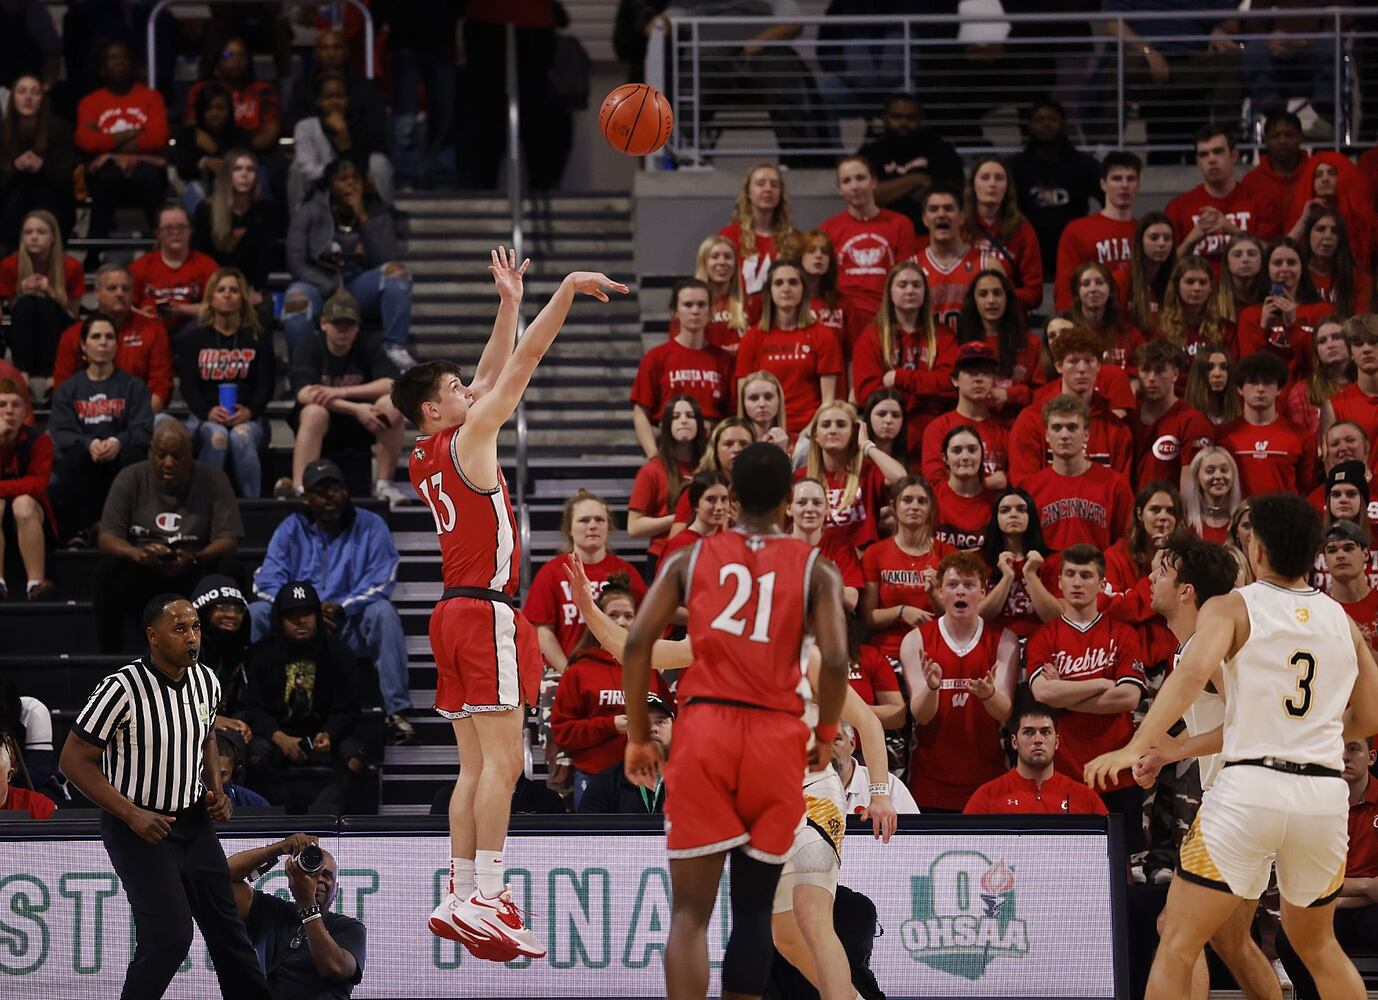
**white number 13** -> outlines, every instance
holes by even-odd
[[[429,481],[422,479],[420,486],[423,499],[432,512],[438,534],[450,532],[455,528],[457,516],[453,501],[442,488],[442,473],[435,473]],[[441,512],[431,498],[429,487],[434,488],[437,500],[444,509],[444,516],[442,520]]]
[[[736,617],[750,599],[753,582],[749,570],[742,564],[730,563],[720,567],[719,586],[726,585],[729,578],[735,579],[736,591],[726,607],[711,623],[711,627],[741,637],[746,631],[746,619]],[[751,641],[765,643],[769,641],[768,632],[773,605],[773,592],[777,573],[772,571],[757,578],[755,582],[759,590],[755,619],[749,637]]]

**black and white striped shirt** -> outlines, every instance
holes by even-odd
[[[220,685],[213,671],[199,663],[189,669],[176,684],[143,657],[102,679],[73,724],[78,737],[103,748],[102,771],[113,787],[141,808],[171,814],[196,803],[202,795],[202,747],[213,724],[220,697]]]

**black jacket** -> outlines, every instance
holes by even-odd
[[[595,775],[586,787],[577,811],[581,814],[632,814],[641,815],[663,813],[666,795],[663,783],[653,792],[633,784],[626,778],[623,762],[619,761]]]

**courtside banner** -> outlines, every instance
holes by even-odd
[[[498,966],[474,959],[456,943],[439,940],[426,931],[426,919],[447,888],[448,838],[433,834],[323,836],[340,865],[336,911],[361,919],[368,929],[366,969],[354,997],[664,997],[662,957],[670,923],[670,890],[663,836],[651,833],[574,832],[564,835],[523,834],[508,840],[505,862],[516,901],[550,951],[545,959]],[[887,845],[855,832],[845,839],[841,882],[875,902],[880,926],[871,965],[887,997],[1114,998],[1115,992],[1111,875],[1106,832],[1048,833],[1039,832],[901,832]],[[0,996],[32,1000],[105,1000],[117,994],[131,951],[132,928],[126,901],[99,840],[10,840],[0,843]],[[189,959],[172,983],[168,997],[202,1000],[219,992],[198,932]],[[728,927],[725,897],[721,897],[710,935],[710,955],[717,970]],[[278,838],[226,834],[221,837],[227,856]],[[281,865],[256,883],[261,891],[289,896]]]

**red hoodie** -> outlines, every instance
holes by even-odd
[[[164,100],[158,92],[136,81],[125,94],[117,94],[104,87],[84,97],[78,106],[75,140],[77,147],[91,155],[116,152],[117,138],[124,132],[138,128],[144,129],[133,147],[122,152],[149,155],[165,155],[170,133]]]
[[[624,759],[626,734],[616,732],[616,716],[626,714],[621,662],[605,649],[595,647],[577,651],[571,658],[558,686],[551,712],[551,728],[555,743],[570,755],[573,766],[579,771],[595,774]],[[659,674],[652,671],[649,691],[672,705],[671,695]]]

